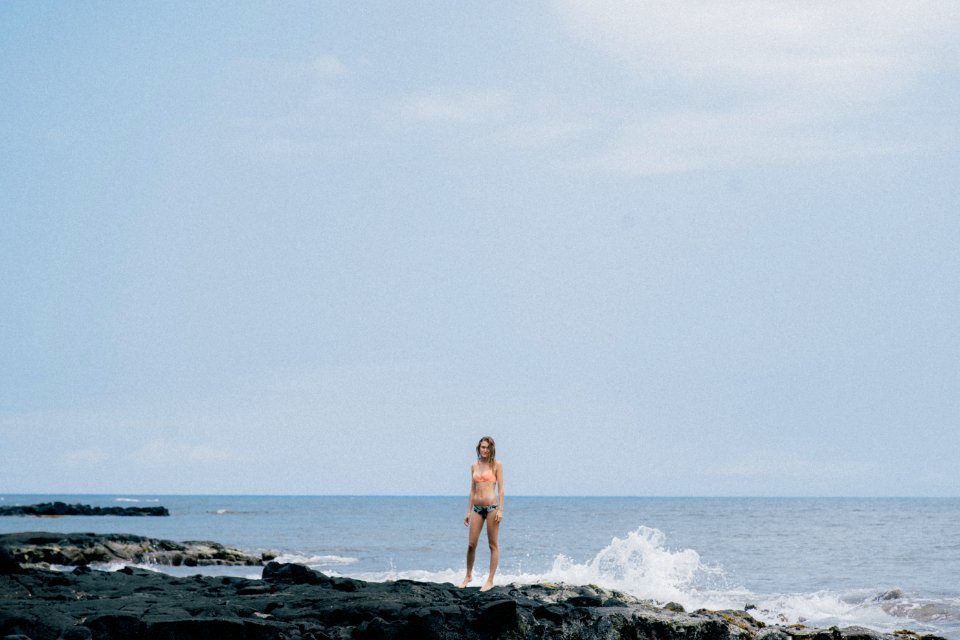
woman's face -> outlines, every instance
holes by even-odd
[[[484,440],[479,443],[479,449],[480,455],[482,459],[488,459],[490,452],[490,446],[488,441]]]

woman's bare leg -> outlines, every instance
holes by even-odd
[[[487,591],[493,587],[493,582],[499,561],[499,552],[498,537],[500,522],[497,521],[495,512],[491,512],[487,519],[487,534],[490,551],[490,561],[488,577],[480,591]]]
[[[466,557],[466,574],[464,579],[460,586],[462,588],[467,586],[472,580],[472,573],[478,541],[484,521],[475,511],[471,516],[468,540],[468,545]]]

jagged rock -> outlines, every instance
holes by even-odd
[[[0,546],[0,575],[23,572],[21,566],[14,556],[4,547]]]
[[[276,583],[299,584],[306,584],[319,585],[328,583],[330,579],[326,575],[302,565],[296,564],[283,564],[271,561],[264,568],[262,574],[262,578],[265,582]]]
[[[83,565],[95,562],[124,562],[147,563],[176,566],[237,565],[255,566],[263,563],[261,558],[210,541],[189,541],[181,543],[128,534],[112,534],[25,532],[0,535],[0,549],[17,563],[28,566],[45,565]]]
[[[31,505],[8,505],[0,506],[0,516],[39,516],[43,517],[60,516],[170,516],[169,511],[163,506],[137,507],[123,507],[115,506],[103,507],[78,504],[70,504],[59,502],[43,503]]]
[[[478,613],[478,621],[481,626],[490,630],[510,629],[516,627],[518,622],[517,601],[510,599],[501,599],[481,606]]]

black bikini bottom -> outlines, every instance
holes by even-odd
[[[485,520],[490,512],[497,510],[497,505],[481,506],[475,505],[472,510],[479,515]]]

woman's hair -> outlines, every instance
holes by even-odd
[[[489,462],[491,469],[495,470],[496,450],[495,440],[489,436],[485,436],[480,439],[476,447],[477,457],[478,461],[482,459],[480,452],[480,446],[485,440],[489,445]]]

